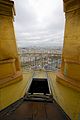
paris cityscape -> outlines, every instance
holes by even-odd
[[[55,71],[60,68],[61,62],[61,58],[62,48],[61,46],[49,47],[39,47],[33,46],[35,47],[29,47],[29,48],[27,47],[23,48],[25,47],[20,48],[19,46],[18,51],[18,52],[20,59],[22,70],[24,69],[25,70],[29,70],[34,69],[32,70],[40,69],[51,70]]]

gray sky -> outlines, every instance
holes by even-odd
[[[63,4],[62,0],[13,0],[15,1],[15,5],[16,13],[14,25],[15,25],[16,37],[18,45],[19,46],[23,47],[30,46],[49,46],[62,45],[63,41],[64,29],[64,23],[65,19],[63,9]]]

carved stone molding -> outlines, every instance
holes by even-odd
[[[15,15],[14,2],[9,0],[0,0],[0,15],[10,16],[13,17]]]
[[[63,0],[64,2],[64,12],[70,12],[75,10],[80,9],[80,0]]]

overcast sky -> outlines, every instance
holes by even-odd
[[[14,25],[15,26],[16,36],[18,46],[22,47],[33,46],[49,46],[62,45],[63,41],[64,31],[64,25],[65,19],[63,9],[63,4],[62,0],[13,0],[15,1],[15,5],[16,13]]]

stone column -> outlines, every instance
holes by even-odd
[[[10,0],[0,0],[0,87],[5,86],[7,83],[7,85],[15,81],[20,80],[22,79],[22,75],[20,69],[19,61],[18,58],[18,54],[16,45],[16,41],[14,32],[14,28],[13,23],[15,12],[14,6],[14,2]]]
[[[65,85],[73,88],[79,91],[80,91],[80,0],[64,0],[64,9],[66,20],[65,28],[64,43],[63,49],[62,60],[62,64],[61,69],[57,74],[57,81]]]

